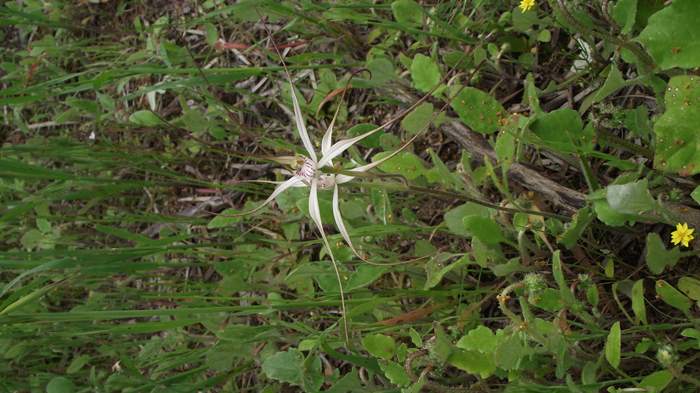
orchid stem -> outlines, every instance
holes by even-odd
[[[345,295],[342,280],[338,266],[331,249],[328,241],[322,229],[320,229],[322,234],[323,242],[331,258],[331,260],[338,283],[339,287],[342,317],[343,321],[343,328],[346,345],[349,349],[350,345],[348,320],[347,311],[345,301]]]

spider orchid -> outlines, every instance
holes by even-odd
[[[287,72],[290,87],[296,128],[308,155],[297,157],[279,157],[273,160],[296,168],[289,179],[279,184],[263,203],[254,209],[235,216],[241,216],[255,213],[270,203],[279,195],[288,189],[294,187],[309,187],[309,213],[321,236],[332,262],[339,285],[344,326],[345,340],[349,343],[349,337],[343,286],[339,269],[323,227],[320,211],[318,196],[318,190],[333,189],[332,210],[337,229],[354,254],[363,261],[373,264],[360,254],[353,245],[349,234],[342,218],[339,205],[339,184],[346,183],[354,179],[353,173],[360,174],[380,165],[402,151],[417,138],[418,133],[411,138],[398,149],[383,158],[368,164],[351,169],[344,174],[323,173],[320,169],[333,165],[332,161],[352,146],[363,139],[377,132],[386,128],[412,110],[428,97],[427,95],[397,116],[378,127],[356,137],[344,139],[332,144],[332,138],[334,126],[338,113],[337,109],[321,141],[320,159],[314,148],[308,133],[291,79]]]
[[[347,183],[357,177],[350,174],[329,174],[321,172],[322,168],[332,166],[332,160],[363,139],[387,127],[417,106],[422,100],[413,105],[395,118],[374,129],[355,137],[341,140],[332,145],[332,137],[335,121],[338,114],[337,109],[322,139],[321,146],[321,158],[318,157],[310,139],[301,111],[299,102],[290,79],[290,86],[296,129],[309,156],[288,157],[290,156],[273,158],[274,161],[296,168],[291,178],[279,184],[263,203],[254,209],[235,216],[247,215],[254,213],[271,203],[276,197],[288,189],[294,187],[310,187],[309,204],[309,214],[321,233],[323,239],[326,246],[330,250],[322,225],[318,200],[318,190],[333,189],[332,209],[336,227],[349,247],[356,256],[366,262],[373,264],[360,254],[354,246],[341,215],[339,204],[339,184]],[[416,139],[416,134],[395,151],[381,159],[365,165],[348,170],[346,173],[362,173],[380,165],[402,151]]]

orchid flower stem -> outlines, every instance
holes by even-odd
[[[341,275],[336,261],[333,254],[328,241],[325,235],[321,229],[322,234],[323,242],[330,256],[331,256],[331,260],[338,283],[339,287],[340,296],[341,310],[343,322],[343,330],[344,334],[345,342],[348,348],[350,347],[350,340],[347,310],[345,300],[345,294],[343,286],[342,281]]]
[[[342,282],[343,281],[336,261],[334,255],[324,231],[320,213],[320,207],[318,201],[318,179],[313,179],[310,186],[309,203],[309,213],[321,235],[324,244],[331,258],[331,260],[335,273],[338,282],[341,302],[341,309],[343,321],[343,326],[345,341],[348,347],[350,346],[349,331],[347,318],[347,312],[345,302],[345,295]]]

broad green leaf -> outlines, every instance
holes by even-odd
[[[500,247],[492,247],[485,244],[475,237],[472,237],[471,242],[472,255],[477,265],[484,268],[492,264],[499,264],[506,261]]]
[[[606,199],[611,209],[624,214],[641,214],[653,210],[656,206],[656,202],[652,197],[648,189],[648,181],[645,179],[640,181],[624,184],[617,184],[609,185],[606,189]]]
[[[645,139],[646,140],[653,132],[648,110],[645,105],[641,105],[636,108],[625,111],[624,125],[637,136]]]
[[[379,165],[379,167],[383,172],[400,174],[409,180],[414,180],[423,175],[426,170],[423,160],[413,153],[406,151],[404,151],[391,158]],[[377,161],[391,154],[391,152],[382,152],[373,156],[372,160]]]
[[[514,370],[518,369],[521,362],[526,357],[533,351],[525,345],[517,333],[513,333],[506,337],[501,338],[501,342],[495,350],[495,364],[500,368],[506,370]],[[497,335],[497,336],[503,332],[499,331]]]
[[[430,289],[438,285],[446,274],[459,267],[468,265],[471,261],[469,256],[465,256],[456,261],[445,266],[444,265],[445,260],[449,258],[449,255],[444,254],[440,254],[430,259],[425,265],[426,279],[424,286],[424,290]]]
[[[291,349],[283,352],[278,352],[264,360],[261,368],[268,378],[274,379],[282,382],[286,382],[292,384],[300,384],[302,379],[303,369],[303,363],[304,359],[302,353],[295,349]]]
[[[429,353],[430,357],[436,360],[441,365],[447,362],[453,350],[450,340],[442,326],[438,324],[435,324],[434,327],[435,338],[433,344],[429,349]]]
[[[599,303],[600,296],[599,293],[598,286],[594,284],[592,284],[587,288],[586,293],[586,299],[588,303],[595,307],[597,307]]]
[[[415,346],[419,348],[423,346],[423,341],[421,335],[412,327],[410,328],[409,329],[409,335],[411,339],[411,341],[414,345]]]
[[[523,99],[533,113],[538,116],[544,113],[540,105],[537,86],[536,88],[533,74],[529,73],[526,78],[525,85],[526,85]]]
[[[386,190],[380,189],[372,188],[370,192],[370,198],[372,205],[373,210],[375,214],[380,221],[385,224],[389,223],[391,219],[392,212],[391,201]]]
[[[46,387],[46,393],[71,393],[75,392],[75,387],[73,383],[70,379],[63,377],[59,376],[54,378],[50,380]]]
[[[501,118],[505,117],[506,113],[503,107],[497,100],[487,93],[475,88],[470,87],[466,87],[452,100],[451,105],[464,123],[474,131],[484,134],[490,134],[496,132],[499,127]]]
[[[392,337],[381,334],[373,334],[363,337],[362,342],[364,347],[372,356],[387,360],[389,360],[393,357],[396,345],[394,340]]]
[[[524,266],[520,263],[520,258],[515,257],[510,259],[505,263],[501,263],[494,265],[488,266],[494,275],[498,277],[504,277],[517,272],[523,272],[528,271],[528,268]]]
[[[680,257],[680,251],[676,246],[670,250],[666,250],[664,243],[657,233],[649,233],[646,238],[646,253],[645,257],[647,265],[650,271],[655,274],[661,274],[667,267],[674,268]]]
[[[621,32],[624,34],[629,34],[634,26],[636,20],[637,8],[637,0],[619,0],[612,10],[612,16],[615,21],[621,28]]]
[[[505,163],[512,162],[515,155],[516,147],[516,142],[515,137],[511,129],[504,129],[499,132],[497,137],[495,146],[494,150],[498,158],[498,163]]]
[[[389,133],[383,133],[379,139],[379,144],[382,149],[386,151],[393,150],[397,148],[401,145],[401,139],[397,136],[393,134]]]
[[[381,86],[396,78],[396,75],[393,63],[386,57],[374,57],[376,58],[369,59],[366,64],[367,69],[371,72],[371,80],[368,81],[364,80],[358,80],[357,84],[365,84],[371,87],[376,87]],[[355,85],[354,81],[352,85]]]
[[[683,276],[685,277],[681,277],[677,283],[678,288],[687,296],[691,299],[696,301],[700,301],[700,280],[687,276]]]
[[[637,20],[636,24],[641,27],[645,27],[648,23],[649,17],[660,10],[664,8],[665,0],[638,0]]]
[[[196,135],[200,135],[204,133],[208,130],[210,125],[209,120],[200,110],[196,109],[189,109],[184,111],[184,114],[177,120],[184,125],[184,127]]]
[[[514,114],[504,118],[502,128],[498,134],[494,148],[499,163],[507,168],[515,159],[516,151],[518,144],[518,137],[521,133],[521,129],[527,123],[527,119],[517,114]]]
[[[644,292],[644,279],[639,279],[641,280],[636,281],[632,288],[631,292],[632,308],[634,313],[637,320],[647,324],[647,320],[645,303]]]
[[[621,336],[620,321],[615,322],[611,328],[605,344],[605,357],[609,364],[615,368],[619,367],[621,360]]]
[[[68,105],[72,107],[91,114],[96,116],[100,114],[101,111],[96,101],[83,99],[69,98],[64,102]]]
[[[24,248],[30,250],[38,247],[45,239],[45,235],[40,231],[36,229],[31,229],[24,233],[20,240],[20,242]]]
[[[423,103],[417,107],[401,121],[401,127],[410,135],[414,135],[425,130],[432,120],[433,114],[433,105],[429,103]]]
[[[570,304],[574,303],[575,300],[570,288],[563,273],[560,250],[556,250],[552,257],[552,270],[555,281],[559,288],[559,292],[563,301]]]
[[[586,98],[579,109],[579,113],[583,114],[594,104],[600,102],[618,90],[626,86],[627,84],[618,68],[612,63],[608,68],[609,70],[605,81],[601,87],[593,94]]]
[[[399,23],[411,26],[420,26],[422,23],[422,18],[423,14],[421,6],[413,0],[399,0],[392,2],[391,6],[394,17]]]
[[[91,359],[92,358],[88,355],[82,355],[75,357],[71,362],[66,371],[67,374],[73,374],[81,370]]]
[[[433,168],[425,172],[425,176],[428,182],[437,183],[441,183],[449,188],[460,189],[464,183],[460,175],[455,172],[452,172],[432,148],[428,148],[428,152],[431,158]]]
[[[574,248],[578,240],[582,235],[584,231],[593,220],[595,217],[590,207],[584,207],[575,214],[572,221],[566,225],[563,233],[558,236],[558,243],[563,244],[568,249]]]
[[[280,352],[268,357],[262,364],[262,369],[267,377],[282,382],[286,382],[294,385],[303,387],[305,391],[317,391],[323,382],[323,378],[321,372],[321,363],[318,357],[310,358],[310,361],[306,361],[300,351],[296,349],[289,349],[288,351]]]
[[[635,350],[634,348],[635,353],[639,353],[640,354],[645,353],[649,350],[653,343],[654,342],[650,339],[645,337],[646,338],[642,338],[642,340],[635,345]]]
[[[700,124],[700,77],[683,75],[671,78],[665,96],[666,112],[655,121],[654,128],[656,142],[654,162],[654,167],[661,170],[680,174],[684,176],[688,176],[700,173],[700,135],[697,131],[697,124]],[[700,2],[696,2],[696,7],[700,7]],[[694,43],[700,45],[700,41]],[[700,29],[695,29],[700,33]]]
[[[464,204],[450,210],[444,214],[444,221],[451,233],[467,237],[472,235],[466,228],[464,224],[464,218],[475,215],[483,217],[491,217],[491,210],[483,206],[470,202]]]
[[[500,227],[493,219],[480,216],[468,216],[463,219],[464,226],[467,232],[471,233],[471,234],[482,242],[488,245],[496,245],[505,240]]]
[[[622,226],[629,222],[633,222],[645,218],[635,214],[628,214],[617,211],[610,206],[607,200],[607,189],[603,188],[590,193],[589,198],[593,203],[593,209],[598,219],[609,226]]]
[[[407,386],[411,381],[409,377],[404,368],[400,365],[394,362],[390,361],[381,361],[379,364],[386,377],[394,384],[400,387]]]
[[[562,309],[564,305],[562,301],[561,292],[553,288],[546,288],[534,297],[530,298],[530,302],[537,307],[549,312],[556,312]]]
[[[414,58],[411,65],[411,76],[415,87],[422,92],[428,92],[440,82],[441,78],[441,74],[438,66],[431,58],[421,54],[417,54]]]
[[[354,289],[363,288],[371,284],[380,277],[388,270],[387,267],[362,264],[353,272],[345,285],[345,290],[350,291]]]
[[[352,79],[351,84],[353,87],[362,88],[374,88],[379,87],[396,78],[395,69],[391,59],[388,58],[382,54],[378,54],[380,55],[368,57],[364,67],[370,72],[361,75],[370,77],[370,79],[363,78],[359,76]],[[328,91],[341,86],[335,81],[332,82],[325,85],[329,86]],[[321,102],[325,96],[325,94],[319,97],[317,104]],[[307,63],[310,61],[306,61],[303,63]],[[323,85],[319,85],[320,89]]]
[[[537,116],[536,120],[530,125],[530,130],[535,134],[542,145],[556,151],[567,153],[572,153],[580,151],[589,151],[592,147],[593,133],[590,127],[584,129],[583,122],[579,114],[575,110],[564,108]]]
[[[657,294],[664,302],[677,309],[682,311],[687,314],[689,311],[692,304],[690,300],[683,293],[679,291],[667,282],[663,280],[658,280],[656,283],[656,290]]]
[[[451,354],[448,359],[449,364],[459,369],[467,372],[471,374],[478,375],[482,378],[487,378],[493,374],[496,369],[493,355],[475,351],[469,351],[461,349],[455,349]]]
[[[512,21],[513,27],[516,31],[523,32],[528,32],[529,29],[532,29],[533,25],[539,24],[540,20],[538,17],[538,13],[533,10],[524,12],[517,6],[512,13]]]
[[[135,112],[128,117],[130,122],[138,125],[143,126],[149,127],[162,125],[164,124],[159,117],[152,112],[148,110],[142,110]]]
[[[647,393],[661,393],[666,387],[673,379],[673,376],[671,372],[667,370],[660,370],[646,376],[639,382],[639,387],[647,389]]]
[[[547,43],[551,42],[552,36],[552,35],[551,31],[547,29],[543,29],[542,31],[541,29],[537,36],[537,40],[540,42]]]
[[[599,365],[597,362],[587,361],[583,367],[581,374],[581,382],[584,384],[593,384],[597,382],[597,373]]]
[[[687,328],[682,331],[681,332],[681,336],[690,338],[695,339],[696,347],[698,349],[700,349],[700,330],[693,328]]]
[[[700,31],[697,24],[700,19],[700,3],[696,0],[674,0],[670,5],[665,7],[650,17],[647,25],[638,38],[642,42],[657,64],[663,70],[679,67],[684,68],[694,68],[700,66]]]
[[[366,391],[360,378],[357,370],[353,369],[333,384],[333,386],[323,391],[325,393],[359,393]]]
[[[483,353],[493,353],[495,350],[498,343],[497,337],[495,335],[492,330],[485,326],[481,325],[471,330],[457,342],[456,347],[471,351],[477,351]]]

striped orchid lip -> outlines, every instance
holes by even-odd
[[[315,176],[316,170],[316,163],[312,160],[306,157],[302,157],[302,163],[297,171],[295,172],[295,176],[298,176],[304,178],[304,180],[310,184],[311,179]]]

